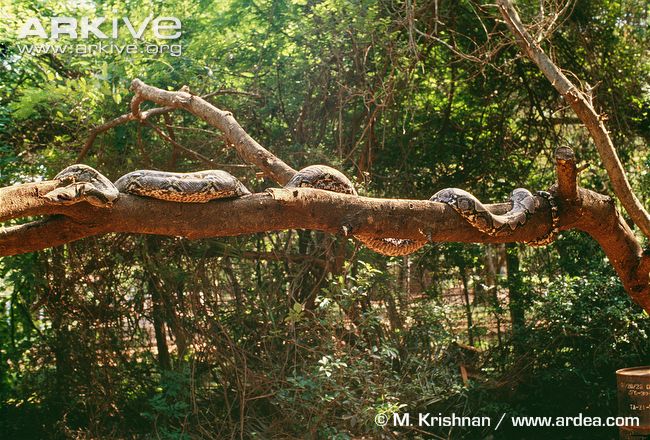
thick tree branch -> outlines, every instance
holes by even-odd
[[[112,208],[96,208],[86,203],[64,206],[45,203],[40,195],[56,187],[57,182],[43,182],[0,189],[0,220],[29,216],[59,214],[44,220],[0,229],[0,256],[29,252],[59,245],[90,236],[114,232],[141,233],[196,238],[229,236],[290,229],[312,229],[336,234],[428,240],[435,242],[525,242],[544,235],[550,227],[550,207],[540,198],[542,205],[526,224],[505,237],[492,237],[481,233],[467,223],[449,205],[428,201],[365,198],[306,188],[294,189],[271,189],[264,193],[233,199],[219,200],[203,204],[181,204],[122,194]],[[599,242],[632,298],[650,312],[650,300],[646,259],[642,259],[641,249],[632,232],[615,208],[613,199],[579,187],[574,198],[557,197],[560,205],[560,230],[578,229],[588,233]],[[509,204],[486,205],[493,213],[503,213],[509,209]],[[571,166],[572,159],[563,156],[558,161],[558,168]]]
[[[641,277],[638,269],[642,260],[642,250],[631,229],[616,209],[613,199],[583,188],[577,188],[577,198],[573,200],[560,200],[559,204],[563,219],[568,219],[563,224],[562,229],[576,229],[586,232],[594,238],[601,246],[622,282],[624,287],[633,300],[643,307],[646,311],[650,312],[650,291],[647,273]]]
[[[477,231],[463,220],[448,205],[426,201],[365,198],[306,188],[294,189],[271,189],[266,192],[235,199],[219,200],[203,204],[181,204],[122,194],[112,208],[100,209],[84,203],[69,206],[51,205],[33,197],[31,203],[23,201],[20,209],[5,209],[5,204],[0,205],[0,219],[29,215],[70,214],[75,218],[67,220],[54,217],[55,226],[51,227],[48,222],[6,228],[0,239],[0,256],[33,251],[65,243],[73,236],[78,239],[97,234],[113,232],[124,232],[181,236],[196,238],[230,236],[288,229],[313,229],[341,235],[346,228],[348,234],[384,237],[423,239],[430,237],[433,241],[495,242],[528,240],[544,234],[548,228],[543,210],[523,228],[518,228],[510,239],[488,237]],[[28,184],[32,193],[43,193],[44,189],[37,187],[51,188],[52,181],[39,184]],[[19,186],[0,190],[0,197],[5,197],[11,193],[25,195]],[[496,214],[509,210],[509,204],[488,205]],[[92,224],[87,227],[80,219],[92,219]]]
[[[67,216],[79,221],[87,221],[92,219],[93,211],[97,213],[97,209],[88,204],[62,205],[49,204],[42,196],[62,185],[60,181],[44,181],[44,182],[30,183],[2,188],[0,188],[0,222],[12,219],[42,215],[64,214]]]
[[[132,113],[139,118],[145,113],[140,113],[139,107],[142,102],[147,100],[166,107],[181,108],[195,115],[220,130],[244,160],[257,166],[276,182],[283,185],[289,181],[296,171],[256,142],[238,123],[230,112],[219,109],[200,97],[184,91],[173,92],[160,89],[147,85],[138,79],[132,81],[131,89],[135,94],[131,104]]]
[[[562,72],[545,53],[534,38],[530,34],[523,25],[511,0],[497,0],[500,11],[505,20],[506,24],[515,37],[518,44],[528,58],[532,60],[539,68],[555,88],[567,101],[588,130],[596,146],[604,166],[611,180],[614,192],[634,222],[641,230],[646,237],[650,238],[650,216],[633,192],[614,147],[613,143],[603,122],[603,118],[598,115],[586,95],[577,88]]]

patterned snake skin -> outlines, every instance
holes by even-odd
[[[115,183],[115,187],[121,192],[175,202],[188,203],[204,203],[214,199],[238,197],[251,194],[249,190],[238,180],[227,172],[219,170],[210,170],[187,173],[177,173],[148,170],[139,170],[127,174],[119,178]]]
[[[536,210],[538,201],[530,191],[522,188],[515,189],[510,195],[511,208],[506,214],[500,215],[493,214],[473,195],[463,190],[456,188],[446,188],[431,196],[430,201],[445,203],[452,207],[460,216],[479,231],[491,236],[502,236],[507,235],[519,227],[525,224],[528,219]],[[287,184],[284,188],[303,187],[308,187],[354,195],[358,195],[351,181],[339,171],[324,165],[313,165],[300,170]],[[392,256],[400,256],[409,254],[416,251],[426,244],[426,240],[416,240],[389,238],[371,238],[354,236],[361,242],[372,250],[381,254]],[[552,242],[557,234],[559,220],[557,204],[550,193],[543,191],[537,191],[536,195],[545,199],[551,208],[552,226],[548,233],[541,237],[526,243],[534,246],[542,246]]]
[[[190,173],[177,173],[148,170],[140,170],[129,173],[119,178],[114,184],[108,179],[96,170],[88,166],[80,164],[76,164],[66,168],[53,178],[64,185],[44,195],[45,199],[50,203],[65,204],[71,204],[85,201],[99,207],[109,207],[118,198],[120,193],[125,193],[182,203],[203,203],[216,199],[238,197],[251,194],[249,190],[238,180],[227,172],[219,170],[209,170]]]
[[[531,192],[523,188],[517,188],[510,194],[511,209],[503,215],[497,215],[492,213],[473,195],[463,190],[456,188],[446,188],[433,195],[429,200],[448,204],[462,217],[476,229],[490,236],[506,236],[520,226],[523,226],[531,215],[536,211],[538,202]],[[554,240],[558,232],[558,225],[559,221],[558,208],[554,197],[546,191],[538,191],[534,194],[545,199],[551,208],[552,226],[548,233],[541,237],[525,243],[534,246],[545,246]]]
[[[337,170],[328,166],[322,165],[313,165],[302,169],[291,178],[284,188],[307,187],[325,190],[344,194],[357,195],[357,192],[352,183],[346,176]],[[371,250],[384,255],[393,256],[400,256],[409,254],[414,252],[426,244],[426,241],[419,241],[404,239],[388,238],[354,237]]]
[[[109,207],[118,198],[120,193],[125,193],[182,203],[203,203],[214,199],[240,197],[251,193],[238,179],[226,172],[219,170],[209,170],[190,173],[176,173],[148,170],[139,170],[126,174],[113,183],[93,168],[78,163],[63,169],[54,179],[59,180],[62,185],[42,196],[50,203],[67,205],[84,201],[99,207]],[[457,188],[446,188],[433,195],[431,201],[444,203],[452,207],[462,218],[479,231],[493,237],[506,236],[525,224],[530,216],[536,211],[540,197],[550,205],[552,224],[550,229],[545,235],[526,243],[535,246],[543,246],[553,241],[558,233],[559,216],[556,201],[550,193],[543,191],[533,193],[523,188],[515,189],[510,195],[511,209],[503,215],[493,214],[472,194]],[[302,169],[286,184],[284,188],[308,187],[352,195],[358,195],[350,179],[337,170],[325,165],[313,165]],[[400,256],[412,253],[424,246],[428,241],[391,238],[373,238],[354,236],[370,249],[381,254],[392,256]]]

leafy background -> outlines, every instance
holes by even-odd
[[[45,251],[0,259],[0,429],[10,438],[469,438],[616,438],[615,429],[517,430],[378,428],[374,423],[375,414],[409,411],[464,415],[574,415],[610,416],[616,414],[615,369],[649,363],[648,316],[631,303],[599,247],[583,233],[567,232],[549,247],[434,244],[407,258],[385,258],[344,239],[308,231],[290,231],[193,242],[178,238],[125,235],[95,237]],[[172,91],[186,85],[199,95],[217,92],[210,101],[231,112],[255,139],[296,168],[317,162],[336,166],[354,179],[363,195],[425,199],[443,187],[463,187],[484,200],[503,201],[514,187],[545,189],[554,181],[551,153],[557,145],[570,144],[590,166],[581,176],[581,185],[608,194],[609,186],[587,134],[542,75],[518,53],[490,7],[476,2],[333,0],[266,0],[82,2],[0,0],[0,17],[5,31],[0,36],[0,185],[49,178],[76,160],[91,128],[127,112],[132,78]],[[608,126],[637,193],[649,196],[650,74],[647,3],[640,0],[576,0],[544,45],[560,66],[595,88],[596,108],[608,115]],[[182,56],[96,53],[91,55],[21,53],[20,45],[44,42],[38,38],[18,39],[16,30],[31,16],[47,22],[51,16],[126,17],[137,23],[149,16],[176,16],[183,22]],[[114,179],[137,168],[191,171],[207,165],[175,149],[147,126],[132,123],[101,133],[83,161]],[[151,121],[173,135],[179,143],[219,163],[257,192],[275,184],[260,178],[227,147],[221,134],[189,114],[179,112]],[[123,28],[114,44],[166,44],[147,35],[136,41]],[[533,23],[539,15],[539,2],[519,1],[524,19]],[[57,44],[78,43],[63,36]]]

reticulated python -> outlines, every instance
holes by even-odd
[[[170,201],[188,203],[203,203],[216,199],[238,197],[252,194],[238,179],[223,170],[210,170],[187,173],[177,173],[147,170],[139,170],[127,174],[121,177],[115,182],[115,186],[120,192]]]
[[[515,189],[510,195],[511,209],[503,215],[492,214],[474,195],[457,188],[446,188],[433,195],[429,200],[449,204],[458,214],[477,230],[491,236],[505,236],[526,223],[528,219],[535,211],[537,207],[537,200],[531,192],[522,188]],[[323,165],[313,165],[302,169],[289,181],[285,187],[308,187],[354,195],[358,193],[349,179],[336,169]],[[427,240],[417,240],[390,238],[354,237],[372,250],[381,254],[392,256],[406,255],[414,252],[426,244]],[[526,243],[535,246],[543,246],[553,241],[558,231],[559,218],[557,204],[550,193],[538,190],[537,195],[547,200],[551,208],[552,222],[552,229],[544,236]]]
[[[120,193],[125,193],[176,202],[191,203],[203,203],[216,199],[238,197],[251,194],[249,190],[237,179],[229,173],[219,170],[210,170],[187,173],[178,173],[149,170],[140,170],[129,173],[121,177],[114,183],[93,168],[85,165],[77,164],[68,167],[55,176],[53,180],[60,180],[68,185],[47,193],[44,197],[51,202],[56,203],[69,204],[86,201],[96,206],[110,206],[118,197]]]
[[[217,199],[239,197],[252,194],[241,182],[227,172],[219,170],[209,170],[190,173],[176,173],[148,170],[138,170],[120,177],[114,184],[99,172],[89,166],[78,164],[67,167],[54,177],[66,185],[44,194],[44,198],[52,203],[69,204],[85,201],[99,207],[109,206],[118,198],[120,193],[125,193],[182,203],[202,203]],[[490,236],[504,236],[524,225],[537,208],[538,200],[530,191],[522,188],[515,189],[510,196],[511,209],[503,215],[493,214],[472,194],[458,188],[446,188],[433,195],[431,201],[444,203],[452,207],[462,218],[479,231]],[[352,195],[358,195],[350,179],[336,169],[323,165],[313,165],[302,169],[286,184],[285,188],[308,187]],[[417,240],[390,238],[375,238],[354,236],[370,249],[381,254],[392,256],[406,255],[414,252],[426,244],[427,240]],[[536,194],[547,201],[551,207],[552,227],[544,236],[526,243],[535,246],[543,246],[553,241],[558,231],[559,216],[557,204],[550,193],[539,190]]]

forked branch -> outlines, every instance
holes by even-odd
[[[244,160],[255,165],[259,168],[273,180],[282,185],[289,181],[296,171],[263,147],[248,134],[239,124],[230,112],[219,109],[200,97],[183,90],[175,92],[167,91],[147,85],[138,79],[132,81],[131,89],[135,95],[131,104],[132,114],[139,118],[145,113],[138,110],[143,101],[152,101],[161,106],[184,109],[222,131],[226,139],[237,151]]]
[[[35,216],[47,216],[42,220],[0,229],[0,256],[14,255],[56,246],[94,235],[118,232],[180,236],[191,238],[231,236],[289,229],[310,229],[348,236],[379,238],[410,239],[415,241],[496,243],[503,242],[529,242],[545,235],[555,226],[550,205],[541,199],[532,217],[509,233],[497,236],[481,232],[462,217],[448,204],[429,201],[367,198],[308,188],[270,189],[263,193],[205,203],[177,203],[123,194],[109,208],[99,208],[84,202],[66,205],[50,203],[42,196],[64,184],[58,180],[0,188],[0,221]],[[644,255],[632,231],[616,209],[612,198],[578,187],[575,155],[571,149],[564,147],[555,151],[558,182],[551,190],[559,207],[559,222],[557,226],[560,230],[577,229],[589,233],[602,247],[630,296],[649,313],[650,307],[648,272],[650,268],[650,257]],[[257,166],[280,184],[286,183],[295,171],[251,138],[230,114],[183,90],[176,92],[163,91],[134,79],[133,86],[132,116],[141,119],[146,112],[140,112],[140,104],[148,99],[168,109],[183,108],[220,129],[245,160]],[[511,209],[510,203],[485,206],[492,214],[503,214]]]
[[[530,34],[523,24],[511,0],[497,0],[498,6],[508,28],[513,33],[518,44],[526,56],[535,63],[555,88],[566,100],[588,130],[595,144],[601,159],[611,181],[614,192],[634,222],[640,229],[646,237],[650,238],[650,216],[633,192],[616,152],[612,141],[601,117],[595,110],[587,96],[572,83],[546,54],[535,39]]]

